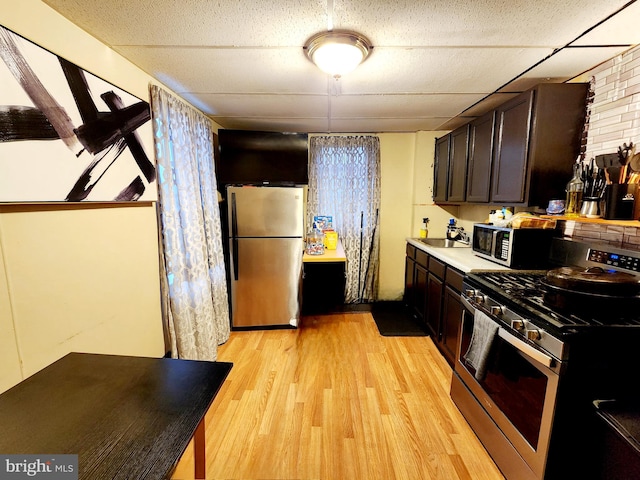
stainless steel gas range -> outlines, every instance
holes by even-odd
[[[507,479],[536,479],[593,478],[594,464],[597,460],[596,415],[592,402],[598,399],[624,398],[637,394],[640,377],[640,278],[640,253],[554,238],[550,256],[554,268],[548,271],[519,271],[472,273],[466,277],[462,295],[463,316],[460,339],[450,395]]]

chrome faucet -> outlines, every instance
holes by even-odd
[[[465,232],[463,227],[459,227],[458,230],[459,237],[460,238],[456,239],[462,243],[468,244],[470,243],[470,239],[469,235]]]
[[[460,241],[461,243],[470,244],[470,239],[467,233],[465,232],[463,227],[456,226],[456,222],[454,218],[451,218],[447,227],[446,234],[446,238],[450,240]]]

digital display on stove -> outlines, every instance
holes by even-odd
[[[634,271],[640,271],[640,257],[636,257],[627,255],[621,255],[616,253],[593,249],[589,249],[588,260],[598,263],[624,269]]]

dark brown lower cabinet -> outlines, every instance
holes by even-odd
[[[403,301],[406,306],[413,306],[414,291],[414,286],[415,268],[416,260],[415,262],[416,247],[407,243],[406,249],[405,266],[405,284]]]
[[[405,265],[405,287],[403,300],[409,310],[421,323],[425,323],[425,317],[427,302],[428,255],[423,251],[418,249],[410,244],[407,243]]]
[[[442,323],[440,344],[442,353],[449,363],[453,366],[456,356],[462,313],[462,305],[460,299],[460,293],[446,284],[444,291],[442,318]]]
[[[460,296],[464,274],[438,259],[407,243],[407,253],[405,265],[405,284],[404,301],[417,319],[425,324],[435,344],[444,357],[452,367],[455,360],[462,315],[462,307]]]
[[[414,314],[420,321],[424,323],[428,296],[428,271],[424,266],[417,262],[416,261],[414,284]]]
[[[447,266],[445,277],[445,285],[443,293],[443,301],[440,336],[438,344],[440,350],[447,361],[453,367],[455,360],[457,351],[461,325],[463,308],[460,297],[461,293],[464,274],[451,266]]]
[[[427,311],[426,320],[427,326],[433,339],[436,344],[439,340],[440,334],[440,327],[443,285],[443,281],[432,273],[429,273],[428,277],[427,296],[428,299],[426,311]]]

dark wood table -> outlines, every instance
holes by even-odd
[[[204,416],[232,367],[232,363],[105,355],[71,353],[0,395],[0,454],[79,454],[79,479],[152,479],[169,478],[190,441],[194,437],[196,478],[204,478]]]

